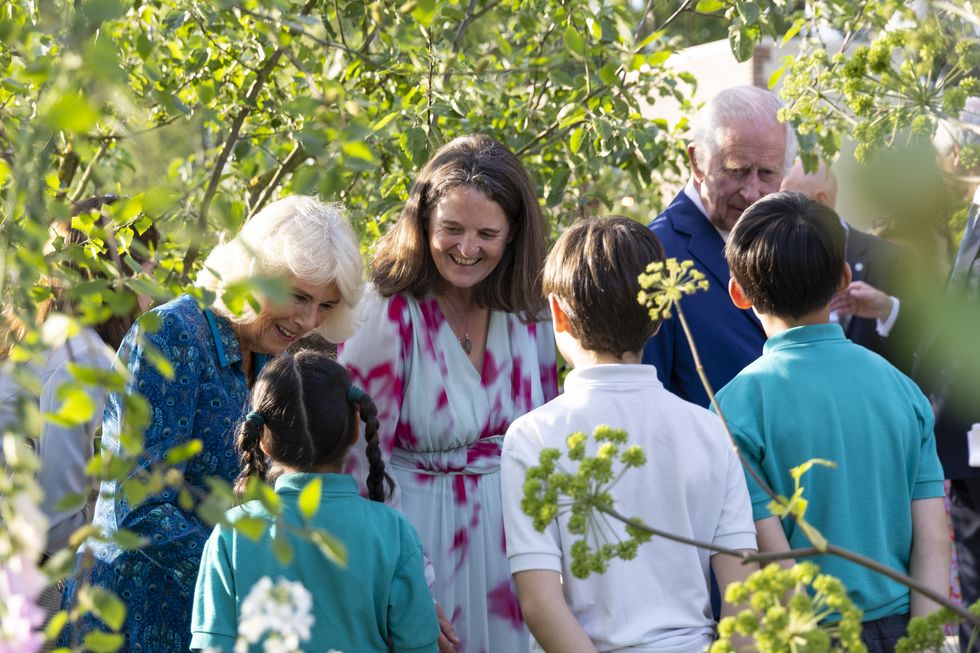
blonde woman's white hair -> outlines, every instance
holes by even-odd
[[[289,196],[268,205],[248,221],[234,238],[219,243],[208,256],[196,280],[196,285],[215,292],[217,296],[212,308],[235,322],[245,324],[255,321],[257,315],[247,302],[241,315],[235,316],[223,301],[224,290],[230,285],[252,277],[289,274],[305,283],[322,287],[335,282],[341,294],[340,301],[314,330],[331,342],[338,343],[347,339],[354,330],[356,309],[363,290],[363,266],[358,239],[347,218],[344,206],[338,203],[326,204],[311,196]]]

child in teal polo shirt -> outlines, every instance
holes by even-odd
[[[233,653],[240,638],[252,642],[249,651],[262,651],[262,633],[269,629],[298,639],[302,651],[321,653],[333,650],[348,653],[436,653],[439,634],[435,606],[425,579],[421,543],[405,516],[382,503],[391,486],[379,452],[377,410],[370,397],[351,384],[345,368],[321,353],[305,351],[279,356],[264,367],[251,394],[251,411],[239,428],[236,443],[244,464],[236,489],[242,495],[252,475],[274,483],[282,513],[277,520],[257,501],[251,501],[228,512],[231,523],[245,516],[266,521],[265,533],[256,541],[235,529],[221,525],[214,529],[204,549],[194,598],[191,648]],[[354,477],[340,473],[345,454],[358,437],[358,416],[366,423],[365,434],[370,471],[367,482],[370,500],[360,497]],[[250,609],[250,590],[258,585],[260,593],[282,580],[292,582],[294,602],[310,610]],[[345,545],[347,560],[343,567],[328,558],[308,537],[310,527],[326,532]],[[301,507],[301,494],[313,484],[320,508],[308,519]],[[292,552],[292,561],[283,566],[273,554],[272,542],[284,538]]]
[[[798,193],[783,192],[764,197],[745,211],[731,233],[724,251],[732,274],[728,292],[738,308],[755,310],[769,337],[762,354],[718,393],[718,403],[751,467],[779,494],[789,497],[795,489],[790,469],[814,458],[834,461],[837,467],[814,466],[805,477],[806,518],[832,543],[855,551],[910,576],[943,595],[947,590],[949,547],[943,500],[943,472],[936,454],[931,406],[913,382],[878,355],[846,339],[839,324],[829,322],[829,305],[835,293],[847,288],[852,274],[845,260],[846,234],[836,213]],[[900,584],[863,567],[834,556],[816,556],[813,561],[844,582],[854,603],[865,612],[863,637],[870,651],[892,651],[910,617],[933,611],[935,605]],[[811,545],[794,520],[773,517],[767,507],[769,497],[751,476],[747,476],[761,553]]]

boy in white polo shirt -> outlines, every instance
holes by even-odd
[[[758,566],[742,564],[739,559],[656,537],[640,547],[635,560],[612,560],[606,572],[581,579],[571,573],[570,545],[577,537],[568,532],[568,512],[562,513],[541,533],[520,508],[526,471],[538,463],[542,448],[566,449],[566,436],[579,431],[589,434],[602,423],[623,430],[647,452],[647,465],[625,474],[612,490],[617,511],[668,532],[735,550],[756,550],[756,538],[744,474],[716,416],[665,391],[652,366],[640,364],[643,346],[659,325],[637,301],[638,277],[651,261],[664,259],[662,245],[648,229],[625,217],[581,220],[565,232],[547,257],[544,275],[558,348],[574,368],[565,381],[564,394],[513,422],[505,437],[502,461],[503,507],[508,557],[522,611],[540,651],[571,653],[628,649],[634,652],[700,653],[711,643],[715,627],[709,600],[709,560],[723,593],[728,583],[746,578]],[[624,525],[610,520],[612,528],[621,539],[626,537]],[[559,464],[573,472],[576,464],[563,454]],[[595,455],[595,443],[590,438],[587,453]]]

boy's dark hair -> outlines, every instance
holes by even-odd
[[[571,334],[587,350],[613,354],[619,358],[625,353],[641,351],[649,338],[656,332],[660,322],[651,320],[648,309],[638,302],[637,296],[640,289],[638,278],[651,262],[664,260],[665,254],[661,243],[649,229],[630,219],[620,216],[605,218],[586,218],[575,223],[562,234],[546,258],[543,280],[543,292],[555,295],[569,318]]]
[[[355,399],[348,398],[351,381],[346,368],[324,354],[309,349],[293,353],[285,353],[268,362],[259,375],[251,394],[251,411],[258,414],[258,418],[247,417],[239,426],[236,442],[243,468],[234,487],[239,496],[244,495],[249,477],[256,476],[265,481],[273,480],[279,473],[276,464],[302,471],[312,471],[323,466],[341,463],[357,436],[358,428],[354,406],[356,402],[366,427],[367,455],[370,467],[367,483],[369,498],[382,502],[392,492],[393,482],[386,472],[380,452],[377,408],[369,396],[361,391]],[[259,446],[263,437],[272,466]]]
[[[832,209],[795,192],[778,192],[762,198],[746,209],[732,230],[725,248],[725,255],[732,275],[758,312],[775,316],[799,318],[827,305],[839,287],[845,262],[846,234],[839,218]]]

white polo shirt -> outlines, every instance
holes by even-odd
[[[648,463],[625,474],[612,490],[616,509],[626,516],[637,517],[653,527],[682,536],[734,549],[756,549],[755,530],[743,471],[717,416],[664,390],[652,365],[608,364],[575,369],[566,377],[564,394],[513,422],[505,437],[502,459],[502,491],[507,553],[512,573],[531,570],[550,570],[562,573],[565,601],[599,651],[638,651],[701,652],[712,640],[715,623],[711,615],[709,592],[709,552],[656,537],[640,547],[635,560],[613,560],[605,573],[580,580],[571,574],[570,546],[577,537],[567,531],[568,512],[562,514],[541,534],[520,508],[526,469],[538,464],[542,448],[567,449],[565,438],[578,430],[590,435],[596,426],[604,424],[627,431],[631,443],[644,447]],[[625,537],[625,527],[609,518],[603,528],[610,541]],[[559,463],[570,472],[577,468],[564,454]],[[596,446],[590,436],[587,451],[594,456]]]

